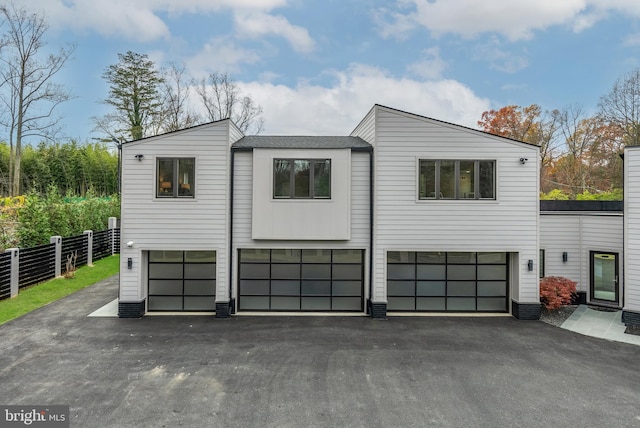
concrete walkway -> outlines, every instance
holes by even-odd
[[[566,321],[562,324],[561,328],[585,335],[625,343],[640,345],[640,336],[624,333],[626,327],[621,321],[621,311],[609,312],[591,309],[586,305],[580,305]]]

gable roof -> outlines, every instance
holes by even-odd
[[[232,150],[252,150],[256,148],[289,149],[350,149],[356,151],[368,151],[372,150],[372,146],[360,137],[344,136],[261,136],[245,136],[239,140],[232,144]]]
[[[475,129],[470,127],[449,122],[413,113],[375,103],[372,109],[381,108],[389,111],[415,117],[421,119],[423,119],[448,126],[456,128],[469,132],[481,134],[492,137],[526,145],[539,148],[540,146],[536,144],[518,140],[487,132],[479,129]],[[354,130],[360,125],[359,123]]]

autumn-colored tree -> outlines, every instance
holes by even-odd
[[[544,188],[544,178],[558,148],[559,114],[558,110],[543,112],[540,106],[533,104],[527,107],[512,105],[503,107],[498,110],[484,111],[478,125],[483,131],[540,146],[541,180],[541,187]]]

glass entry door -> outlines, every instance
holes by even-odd
[[[591,279],[591,299],[618,305],[619,299],[619,268],[618,253],[614,253],[590,251]]]

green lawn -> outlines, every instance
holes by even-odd
[[[119,269],[119,255],[115,255],[96,261],[92,267],[86,266],[79,267],[75,274],[74,278],[69,279],[65,278],[58,278],[20,290],[17,297],[0,301],[0,325],[75,292],[79,290],[118,273]]]

